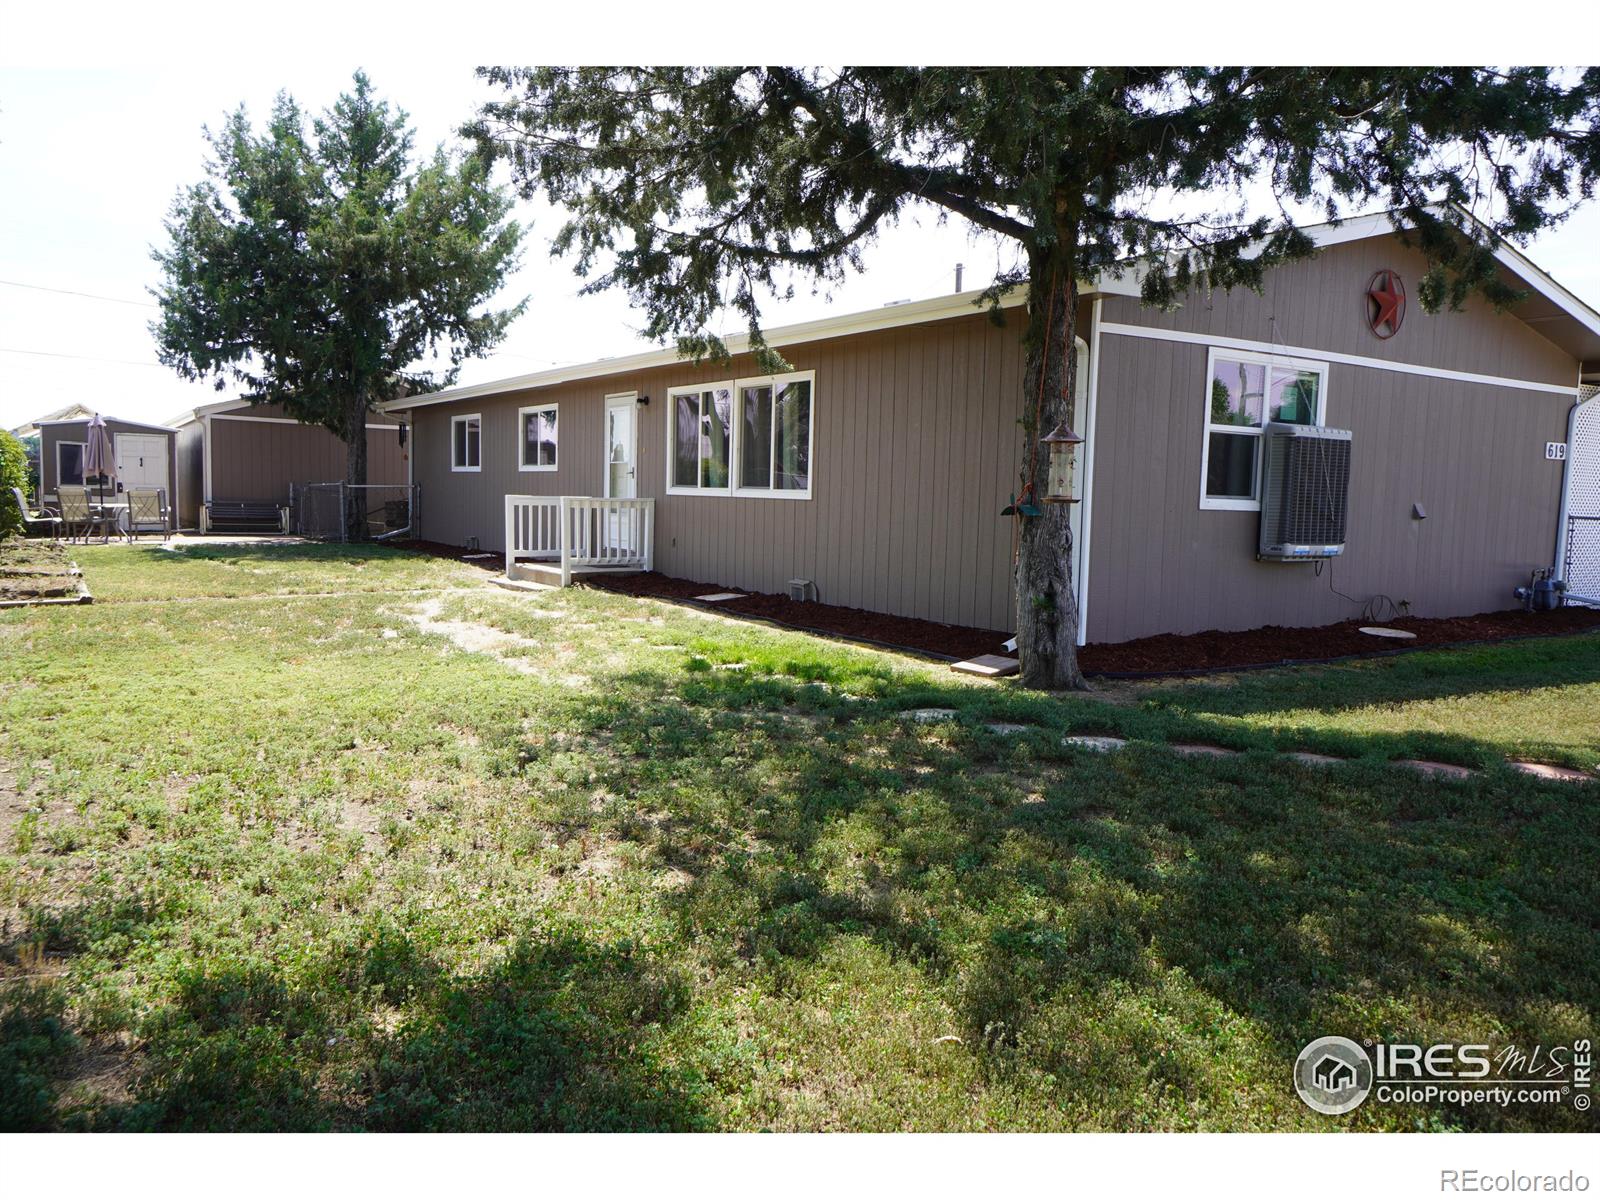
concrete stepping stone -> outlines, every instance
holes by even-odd
[[[1437,778],[1460,779],[1471,778],[1478,773],[1474,770],[1460,765],[1426,760],[1401,759],[1393,761],[1393,765],[1400,766],[1424,775]]]
[[[722,602],[734,599],[744,598],[744,594],[729,592],[719,592],[694,597],[695,601],[708,602]]]
[[[1175,743],[1167,747],[1175,753],[1188,756],[1223,757],[1233,757],[1239,755],[1237,751],[1218,746],[1207,744]]]
[[[958,672],[985,677],[997,678],[1018,674],[1020,660],[998,655],[988,654],[952,664],[951,669]]]
[[[1545,780],[1580,783],[1593,781],[1595,777],[1586,772],[1576,769],[1540,763],[1520,761],[1514,761],[1509,764],[1513,770]]]
[[[1313,752],[1296,751],[1288,752],[1286,756],[1305,765],[1315,766],[1335,765],[1347,761],[1339,757]]]
[[[1004,722],[989,722],[986,726],[990,731],[998,735],[1007,736],[1022,734],[1026,733],[1030,730],[1030,726],[1020,724]]]
[[[947,708],[924,708],[904,711],[901,716],[906,719],[919,723],[931,723],[952,720],[957,716],[956,710]]]
[[[1106,753],[1122,749],[1127,743],[1126,739],[1113,736],[1083,735],[1068,735],[1063,740],[1064,744],[1102,753]]]

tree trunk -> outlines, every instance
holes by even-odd
[[[1044,513],[1038,517],[1022,517],[1016,568],[1017,638],[1021,681],[1025,686],[1052,690],[1087,688],[1077,660],[1078,606],[1073,584],[1070,503],[1044,503],[1050,456],[1039,440],[1071,416],[1081,421],[1083,415],[1071,413],[1076,367],[1075,343],[1077,303],[1075,274],[1072,267],[1076,246],[1062,244],[1053,255],[1035,254],[1030,265],[1029,321],[1025,383],[1022,460],[1023,481],[1033,483],[1032,497]]]
[[[344,436],[347,452],[346,497],[345,521],[347,542],[364,542],[369,538],[366,516],[366,494],[362,486],[367,483],[367,431],[366,427],[367,405],[363,398],[349,402],[345,415],[345,429]]]

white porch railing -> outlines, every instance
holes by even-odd
[[[521,559],[560,562],[561,587],[569,586],[574,568],[595,567],[653,569],[654,500],[563,496],[553,497],[507,495],[505,499],[505,562],[507,579],[514,577],[515,564]]]

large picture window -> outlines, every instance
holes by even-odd
[[[1259,510],[1260,464],[1263,429],[1269,421],[1313,425],[1324,422],[1327,364],[1213,348],[1208,357],[1205,427],[1202,457],[1201,508]]]
[[[669,492],[809,499],[811,486],[814,372],[806,372],[672,389],[669,394]]]
[[[551,404],[519,408],[520,444],[519,468],[524,471],[553,471],[557,469],[558,431],[558,405]]]
[[[84,460],[86,449],[86,443],[64,441],[56,443],[57,469],[57,486],[68,486],[84,484]]]
[[[472,414],[451,417],[452,471],[481,472],[481,414]]]

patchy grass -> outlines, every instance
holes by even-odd
[[[1288,1081],[1295,1053],[1314,1035],[1553,1044],[1593,1034],[1600,981],[1594,913],[1600,904],[1600,788],[1545,784],[1495,769],[1464,783],[1421,779],[1381,763],[1403,753],[1485,764],[1511,749],[1581,766],[1596,763],[1600,638],[1571,638],[1135,692],[1121,699],[1039,697],[898,658],[599,592],[502,594],[460,565],[385,550],[214,546],[177,555],[151,547],[91,547],[80,557],[105,606],[0,612],[0,1125],[19,1129],[994,1129],[1593,1128],[1572,1110],[1364,1106],[1346,1119],[1321,1118],[1299,1104]],[[1119,732],[1140,740],[1107,757],[1062,745],[1066,732]],[[1180,759],[1161,740],[1212,740],[1251,751],[1235,760]],[[1278,745],[1353,754],[1358,761],[1320,772],[1283,759]],[[951,720],[907,722],[907,708],[950,708]]]
[[[78,578],[70,573],[71,564],[63,547],[49,540],[0,539],[0,602],[35,601],[77,597],[79,593]]]

